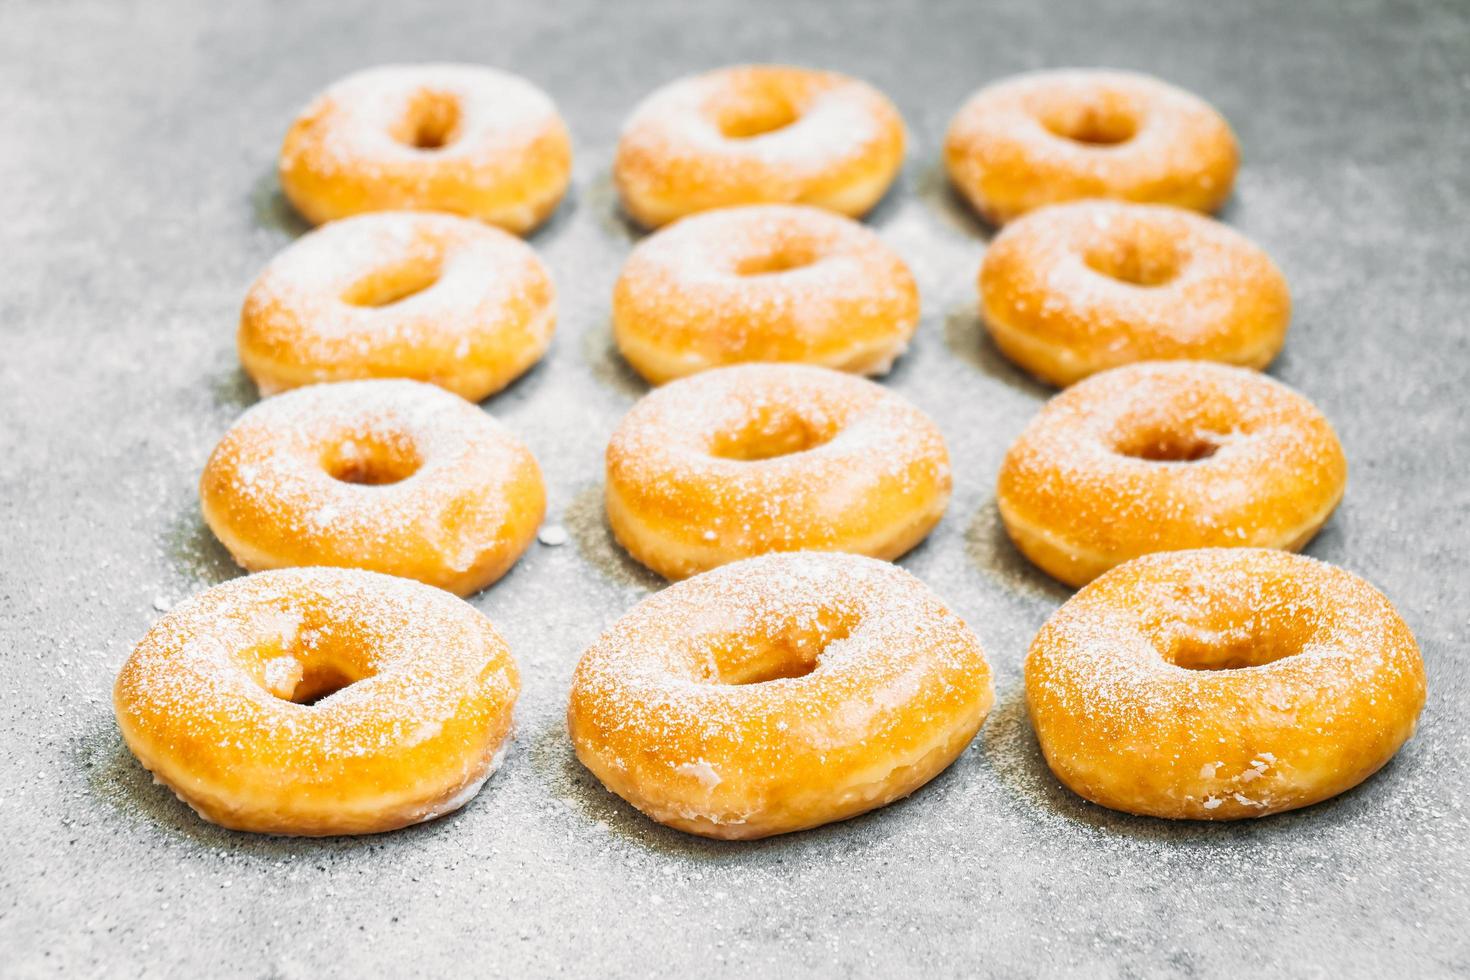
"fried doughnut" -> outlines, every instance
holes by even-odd
[[[416,579],[464,596],[500,579],[529,545],[545,512],[545,493],[540,469],[530,451],[501,425],[474,406],[435,387],[415,382],[379,380],[306,387],[254,406],[233,425],[210,456],[199,485],[204,520],[241,565],[252,570],[308,565],[356,567]]]
[[[813,207],[765,205],[725,209],[692,216],[645,239],[631,254],[615,287],[613,309],[614,336],[622,354],[643,377],[656,384],[721,365],[750,361],[805,362],[865,374],[885,374],[917,328],[919,313],[918,289],[908,267],[874,232],[851,220]]]
[[[669,587],[642,602],[609,629],[583,656],[574,675],[567,721],[578,758],[611,790],[653,819],[691,834],[730,839],[750,839],[805,829],[864,813],[910,794],[948,766],[977,733],[994,699],[989,668],[977,638],[924,584],[898,567],[856,555],[799,553],[750,558]]]
[[[952,181],[982,217],[997,226],[1044,205],[1094,196],[1172,205],[1214,213],[1230,195],[1240,155],[1234,135],[1224,117],[1198,97],[1152,77],[1128,72],[1096,70],[1063,70],[1026,73],[982,88],[969,99],[953,119],[946,138],[945,157]]]
[[[636,107],[621,133],[613,173],[626,212],[644,227],[655,227],[695,212],[734,205],[765,203],[804,203],[855,217],[867,213],[882,197],[901,168],[905,139],[902,120],[890,100],[868,84],[838,73],[772,65],[742,65],[684,78],[655,92]]]
[[[1226,820],[1263,816],[1320,802],[1362,782],[1387,762],[1414,731],[1425,697],[1425,675],[1416,639],[1385,596],[1357,576],[1313,559],[1271,550],[1229,548],[1176,552],[1142,557],[1108,572],[1064,604],[1037,635],[1025,663],[1025,682],[1030,715],[1047,762],[1058,778],[1078,795],[1109,808],[1164,818]]]
[[[931,419],[900,396],[867,380],[822,368],[802,365],[753,364],[719,368],[671,383],[646,395],[620,423],[607,448],[606,510],[613,535],[634,558],[666,578],[680,578],[742,558],[777,551],[846,551],[892,560],[915,546],[941,518],[950,497],[951,476],[946,443]]]
[[[535,364],[550,345],[556,318],[555,289],[547,270],[531,248],[502,231],[449,215],[400,212],[365,215],[333,223],[300,238],[266,265],[244,301],[237,338],[241,363],[264,395],[317,382],[400,376],[433,383],[476,402],[500,390]]]
[[[1021,367],[1045,381],[1064,387],[1104,369],[1143,360],[1201,359],[1263,369],[1282,348],[1290,318],[1291,302],[1286,280],[1267,254],[1247,239],[1219,222],[1178,208],[1099,201],[1088,201],[1047,207],[1008,225],[987,247],[979,276],[982,313],[988,330],[1002,352]]]
[[[125,742],[141,763],[202,817],[227,828],[262,833],[311,836],[377,833],[432,819],[454,811],[473,798],[504,756],[519,688],[518,670],[504,641],[485,616],[447,593],[411,581],[358,570],[309,568],[267,572],[223,583],[182,604],[154,625],[128,658],[113,688],[116,717]]]
[[[997,504],[1006,529],[1020,551],[1049,574],[1067,584],[1078,586],[1116,565],[1145,553],[1217,546],[1251,546],[1297,550],[1314,536],[1341,500],[1348,472],[1343,450],[1329,422],[1306,398],[1268,377],[1249,370],[1210,363],[1181,361],[1133,364],[1096,375],[1054,397],[1008,449],[998,477]]]
[[[565,193],[571,175],[571,144],[567,129],[550,97],[524,79],[485,67],[453,64],[386,65],[347,76],[318,96],[292,123],[280,152],[279,178],[286,196],[307,221],[317,224],[369,211],[404,210],[443,211],[478,219],[522,235],[537,226],[553,211]]]

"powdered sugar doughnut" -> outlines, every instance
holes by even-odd
[[[948,453],[939,430],[925,414],[893,392],[858,377],[812,366],[756,364],[719,368],[671,383],[645,396],[620,423],[607,448],[606,508],[613,535],[634,558],[667,578],[680,578],[742,558],[774,551],[847,551],[891,560],[917,545],[940,519],[949,501],[951,481]]]
[[[571,143],[566,127],[550,97],[522,78],[485,67],[453,64],[386,65],[347,76],[318,96],[291,125],[281,150],[278,173],[285,195],[308,221],[317,224],[369,211],[408,209],[450,212],[494,224],[519,234],[538,226],[560,202],[571,176]]]
[[[1009,224],[988,246],[978,279],[984,320],[998,347],[1012,360],[1039,378],[1063,387],[1100,370],[1142,360],[1203,359],[1262,369],[1284,344],[1292,304],[1286,280],[1269,257],[1249,240],[1219,222],[1176,208],[1103,201],[1088,201],[1047,207]]]
[[[907,266],[876,234],[852,220],[815,208],[781,204],[723,209],[689,217],[643,240],[628,258],[614,292],[613,323],[617,347],[639,373],[656,384],[721,365],[747,361],[804,362],[865,374],[886,372],[915,332],[919,315],[918,289]]]
[[[896,109],[882,93],[860,81],[837,73],[773,65],[746,65],[726,68],[679,80],[655,92],[637,107],[623,129],[613,171],[626,210],[638,223],[652,228],[693,212],[734,205],[762,203],[805,203],[857,217],[869,211],[884,194],[901,166],[904,150],[904,127]]]
[[[446,215],[399,212],[365,215],[333,223],[302,237],[273,259],[249,289],[242,311],[237,343],[242,364],[264,394],[323,381],[397,376],[431,382],[476,402],[501,389],[536,363],[549,346],[556,320],[555,290],[547,269],[533,251],[520,240],[482,224]]]
[[[530,451],[501,425],[474,406],[432,386],[414,382],[382,380],[307,387],[256,405],[235,423],[214,450],[201,477],[200,493],[204,519],[241,565],[251,570],[307,565],[358,567],[415,579],[466,596],[501,578],[529,545],[544,514],[545,494],[540,470]]]
[[[1042,569],[1067,584],[1080,585],[1116,565],[1145,553],[1215,546],[1252,546],[1296,550],[1311,539],[1336,507],[1346,486],[1347,463],[1331,423],[1304,396],[1254,371],[1210,363],[1181,361],[1134,364],[1095,375],[1054,397],[1008,449],[998,477],[997,502],[1005,527],[1018,548]]]
[[[709,838],[748,839],[805,829],[875,809],[911,793],[947,767],[972,740],[994,700],[989,667],[976,636],[919,581],[898,567],[854,555],[801,553],[763,556],[735,563],[667,588],[642,602],[614,625],[585,653],[574,675],[568,715],[569,732],[578,757],[607,787],[656,821]]]
[[[946,137],[945,156],[951,179],[982,217],[998,225],[1043,205],[1085,198],[1102,197],[1173,205],[1213,213],[1229,197],[1238,163],[1238,146],[1229,125],[1219,113],[1194,95],[1146,75],[1120,71],[1064,70],[1029,73],[1000,81],[976,92],[957,113]]]
[[[154,625],[128,658],[113,688],[117,720],[126,743],[142,764],[207,821],[240,831],[307,836],[375,833],[429,820],[457,809],[472,799],[503,758],[520,684],[518,670],[504,641],[484,615],[445,592],[402,579],[358,570],[312,568],[267,572],[223,583],[182,604]]]
[[[1226,820],[1260,816],[1310,805],[1348,790],[1382,767],[1413,733],[1425,699],[1425,674],[1416,640],[1387,598],[1361,578],[1316,560],[1271,550],[1209,549],[1146,556],[1109,571],[1064,604],[1036,636],[1025,665],[1027,702],[1046,762],[1065,785],[1092,802],[1127,812],[1168,818]]]

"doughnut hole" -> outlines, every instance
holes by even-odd
[[[848,637],[856,623],[839,610],[821,609],[798,621],[787,621],[772,631],[740,636],[721,636],[705,651],[706,659],[700,664],[699,679],[706,683],[731,686],[744,686],[806,676],[817,669],[826,650],[833,644]]]
[[[757,254],[744,256],[737,261],[734,270],[736,275],[743,277],[752,277],[777,274],[807,267],[816,263],[819,258],[815,246],[809,242],[795,242],[782,244]]]
[[[738,140],[751,139],[781,130],[795,123],[801,117],[800,109],[783,87],[769,82],[753,81],[733,92],[712,107],[713,123],[725,139]]]
[[[321,457],[321,465],[328,475],[339,482],[368,486],[382,486],[398,483],[411,477],[421,468],[423,461],[413,440],[403,433],[359,433],[331,442]]]
[[[328,629],[289,629],[278,637],[246,652],[246,669],[260,686],[276,698],[303,706],[314,706],[356,683],[377,673],[360,649]]]
[[[377,268],[352,284],[341,294],[340,299],[349,305],[368,308],[382,308],[401,302],[434,286],[442,276],[442,262],[439,256],[413,258],[405,261]]]
[[[709,454],[718,458],[746,462],[766,460],[792,455],[817,448],[834,438],[840,429],[831,419],[811,420],[789,406],[766,405],[739,424],[716,434],[710,444]]]
[[[390,130],[391,137],[404,145],[418,150],[431,152],[445,148],[459,137],[462,115],[460,100],[456,95],[441,91],[421,90],[411,98],[404,114]]]
[[[1087,267],[1103,276],[1133,286],[1148,288],[1165,285],[1177,277],[1183,265],[1183,258],[1177,238],[1164,228],[1141,224],[1125,227],[1103,240],[1089,244],[1083,251],[1083,260]]]
[[[1113,447],[1115,452],[1128,457],[1152,462],[1190,463],[1208,459],[1220,449],[1221,443],[1215,434],[1197,430],[1185,430],[1169,427],[1142,427],[1131,430],[1115,440]]]
[[[1128,97],[1120,93],[1102,90],[1074,99],[1071,94],[1042,108],[1038,118],[1042,126],[1057,137],[1086,146],[1105,148],[1126,143],[1139,133],[1142,124],[1140,108]]]

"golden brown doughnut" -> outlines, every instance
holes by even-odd
[[[1087,201],[1045,207],[1009,224],[988,246],[979,275],[982,315],[998,347],[1012,360],[1041,379],[1063,387],[1104,369],[1144,360],[1201,359],[1263,369],[1282,348],[1290,318],[1291,302],[1286,280],[1267,254],[1245,237],[1214,220],[1177,208],[1104,201]]]
[[[646,227],[655,227],[694,212],[735,205],[766,203],[810,204],[855,217],[866,213],[881,199],[901,167],[905,140],[902,121],[891,101],[868,84],[838,73],[775,65],[741,65],[684,78],[656,91],[635,108],[619,140],[613,174],[627,214]]]
[[[1388,599],[1356,575],[1312,559],[1273,550],[1231,548],[1174,552],[1138,558],[1103,575],[1064,604],[1034,639],[1024,670],[1030,716],[1049,766],[1067,787],[1097,804],[1132,813],[1178,819],[1227,820],[1262,816],[1319,802],[1355,786],[1383,766],[1412,734],[1425,699],[1425,676],[1417,642]]]
[[[540,469],[530,451],[501,425],[473,405],[432,386],[414,382],[382,380],[338,383],[300,389],[256,405],[233,425],[210,456],[199,485],[204,520],[244,568],[254,570],[307,565],[357,567],[415,579],[466,596],[499,579],[528,547],[544,515],[545,495]]]
[[[949,501],[951,478],[948,453],[938,428],[924,413],[892,391],[852,375],[805,365],[750,364],[719,368],[670,383],[646,395],[621,422],[607,448],[606,508],[613,535],[635,559],[667,578],[681,578],[734,560],[775,551],[846,551],[892,560],[917,545],[940,519]]]
[[[885,373],[913,335],[919,318],[918,288],[907,266],[875,233],[850,219],[816,208],[786,205],[760,205],[717,210],[692,216],[646,238],[630,254],[615,288],[613,306],[614,335],[621,353],[641,375],[656,384],[721,365],[753,361],[810,363],[865,374]]]
[[[550,97],[522,78],[481,66],[452,64],[384,65],[343,78],[314,99],[290,127],[280,153],[279,176],[284,193],[303,216],[314,225],[369,211],[398,210],[444,211],[484,221],[522,235],[541,223],[555,208],[565,192],[571,174],[571,144],[567,129]]]
[[[945,155],[951,179],[980,215],[993,224],[1002,224],[1043,205],[1093,197],[1166,204],[1214,213],[1230,195],[1238,162],[1238,145],[1228,124],[1216,110],[1194,95],[1144,74],[1103,70],[1056,70],[1022,74],[990,85],[976,92],[955,115],[946,138]]]
[[[507,744],[520,678],[505,642],[484,615],[445,592],[400,578],[356,570],[306,568],[261,573],[218,585],[174,609],[150,629],[123,666],[114,689],[115,712],[124,740],[143,765],[205,819],[231,829],[276,834],[316,836],[381,832],[439,817],[467,803],[499,765]]]
[[[393,377],[432,382],[476,402],[502,389],[537,362],[550,344],[556,321],[556,293],[547,269],[529,246],[502,231],[450,215],[398,212],[363,215],[327,225],[297,240],[269,263],[249,290],[243,307],[237,339],[242,365],[265,395],[316,382]]]
[[[1019,549],[1046,572],[1069,585],[1081,585],[1114,566],[1144,553],[1216,546],[1250,546],[1298,550],[1316,533],[1338,504],[1346,485],[1347,463],[1331,424],[1306,398],[1270,378],[1252,371],[1205,362],[1176,361],[1135,364],[1097,374],[1054,397],[1008,449],[998,479],[997,502],[1005,527]]]
[[[975,635],[918,580],[895,566],[856,555],[799,553],[754,557],[673,585],[641,602],[586,651],[574,675],[568,714],[569,733],[579,758],[607,787],[653,819],[690,833],[729,839],[749,839],[800,830],[861,814],[911,793],[946,768],[975,736],[993,701],[990,670]]]

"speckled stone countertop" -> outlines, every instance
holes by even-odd
[[[1462,2],[917,2],[658,2],[215,4],[77,2],[5,4],[0,20],[0,740],[0,974],[282,976],[481,973],[643,975],[1463,975],[1470,970],[1466,610],[1470,333],[1470,9]],[[636,101],[661,83],[699,69],[741,60],[779,60],[851,71],[892,94],[912,131],[905,174],[869,221],[915,268],[925,308],[917,343],[887,381],[939,421],[955,459],[956,496],[937,533],[901,563],[934,587],[980,634],[997,674],[998,703],[980,738],[949,771],[908,800],[849,823],[747,845],[701,841],[655,826],[606,793],[573,759],[562,723],[570,674],[583,646],[658,583],[618,552],[600,517],[601,453],[613,425],[644,389],[609,348],[609,290],[636,234],[619,216],[608,173],[619,124]],[[121,745],[109,702],[113,673],[162,608],[238,572],[200,522],[194,483],[213,442],[256,396],[237,368],[233,329],[244,288],[267,259],[304,230],[279,197],[273,158],[289,118],[321,86],[360,66],[427,58],[484,62],[527,75],[556,98],[577,140],[574,193],[533,239],[560,285],[560,331],[546,361],[485,407],[530,442],[549,478],[550,520],[571,532],[563,547],[534,546],[507,579],[472,601],[506,633],[524,672],[519,733],[505,767],[459,815],[388,836],[290,841],[233,834],[205,824],[150,780]],[[990,347],[974,313],[974,275],[988,235],[946,189],[939,146],[948,117],[975,86],[1019,70],[1074,63],[1149,70],[1208,98],[1235,124],[1245,161],[1225,219],[1263,245],[1288,273],[1297,307],[1286,351],[1271,372],[1308,394],[1336,424],[1352,464],[1347,500],[1308,552],[1362,574],[1394,599],[1422,643],[1431,687],[1419,734],[1387,768],[1353,793],[1305,811],[1237,825],[1169,825],[1085,805],[1049,776],[1023,715],[1019,664],[1032,633],[1068,594],[1022,561],[999,530],[991,491],[1003,449],[1047,397]]]

